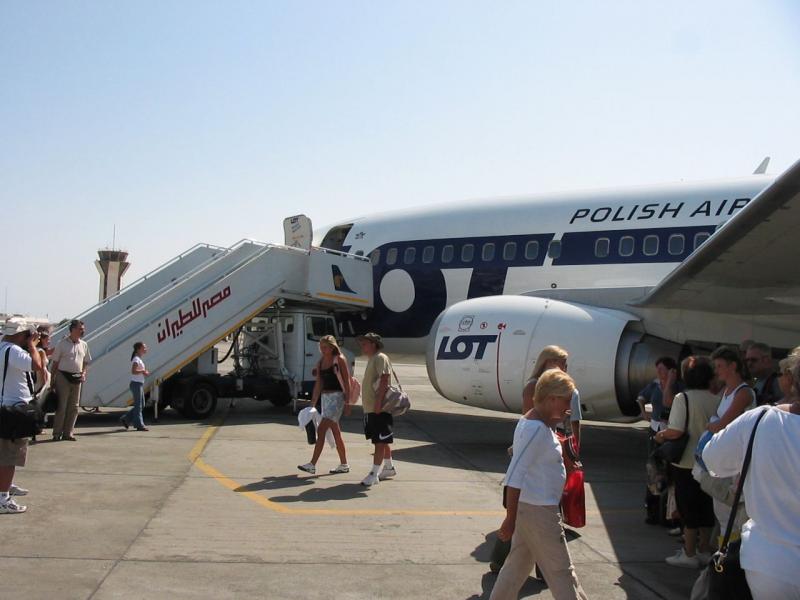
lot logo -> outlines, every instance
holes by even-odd
[[[482,359],[489,344],[494,343],[497,339],[497,335],[462,335],[454,338],[450,342],[450,336],[444,336],[440,344],[437,355],[437,360],[462,360],[470,357],[475,349],[475,354],[474,358],[478,360]]]
[[[458,330],[460,332],[466,332],[470,331],[474,321],[474,316],[463,316],[459,323]]]

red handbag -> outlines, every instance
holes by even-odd
[[[566,436],[559,433],[558,437],[562,447],[562,454],[565,466],[567,477],[561,501],[562,516],[564,523],[574,528],[579,528],[585,526],[586,520],[585,507],[584,474],[579,457],[579,452],[573,435]]]
[[[561,501],[562,518],[565,523],[574,528],[584,527],[586,523],[584,480],[584,473],[582,468],[577,468],[568,473]]]

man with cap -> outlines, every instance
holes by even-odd
[[[63,440],[75,441],[74,430],[79,408],[82,383],[86,381],[87,370],[91,360],[91,356],[88,345],[82,338],[85,333],[84,322],[76,319],[70,322],[68,335],[57,342],[51,358],[53,365],[52,369],[53,379],[58,398],[58,405],[53,424],[53,441]]]
[[[44,376],[42,362],[36,347],[39,336],[36,327],[19,318],[12,318],[7,320],[3,329],[3,337],[0,343],[0,367],[2,374],[0,381],[0,404],[5,408],[20,403],[29,403],[33,398],[32,394],[33,386],[31,372],[35,371],[40,378]],[[28,491],[13,484],[16,467],[22,467],[26,465],[28,439],[0,439],[0,514],[13,514],[25,512],[28,507],[17,504],[12,496],[26,495]]]
[[[383,343],[380,335],[370,332],[357,338],[361,349],[368,360],[362,384],[362,398],[364,414],[364,436],[374,444],[373,466],[370,472],[362,481],[362,485],[370,487],[397,474],[393,464],[390,445],[393,441],[393,417],[389,412],[382,412],[381,405],[388,389],[392,372],[392,366],[388,356],[382,352]]]

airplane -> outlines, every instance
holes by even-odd
[[[315,245],[370,257],[373,265],[374,309],[339,316],[344,338],[351,338],[371,330],[383,335],[388,352],[425,355],[429,379],[441,395],[454,402],[501,411],[520,412],[522,388],[542,347],[555,343],[569,351],[569,370],[580,388],[585,419],[628,421],[639,415],[637,394],[654,376],[654,360],[663,355],[678,357],[751,338],[785,350],[800,343],[800,262],[793,244],[800,226],[800,160],[777,178],[765,174],[767,158],[751,176],[732,180],[552,194],[506,199],[491,199],[405,210],[348,220],[315,233]]]

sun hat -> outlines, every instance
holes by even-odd
[[[356,337],[359,341],[363,339],[374,343],[377,349],[383,349],[384,345],[382,339],[380,335],[373,332],[370,332],[363,335]]]
[[[3,336],[12,336],[27,331],[34,333],[36,332],[36,327],[24,319],[17,317],[13,317],[6,320],[3,329]]]

